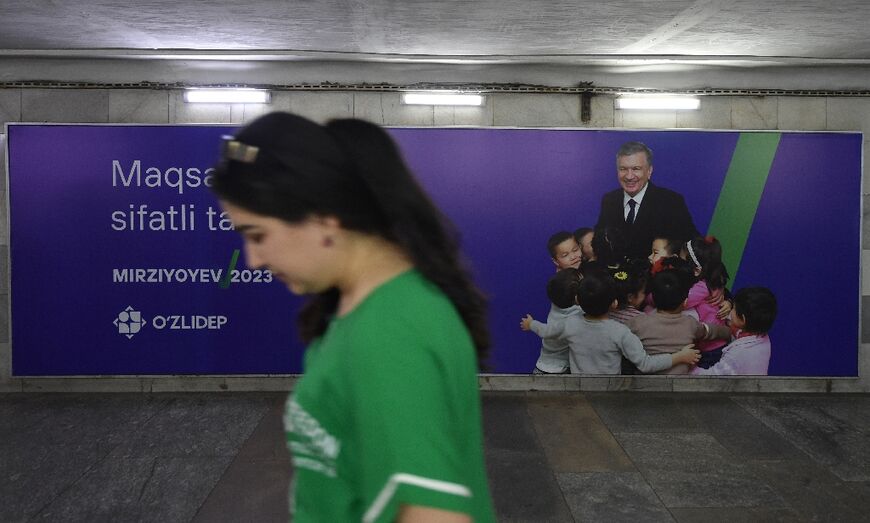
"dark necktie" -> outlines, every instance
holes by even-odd
[[[635,208],[637,203],[634,199],[629,199],[628,204],[630,208],[629,212],[626,218],[626,224],[633,224],[635,217]]]

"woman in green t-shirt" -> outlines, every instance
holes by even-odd
[[[323,125],[286,113],[272,113],[257,119],[224,142],[223,157],[214,174],[213,188],[243,239],[248,266],[267,268],[293,292],[311,296],[299,316],[300,333],[307,343],[305,373],[285,405],[285,429],[295,468],[291,507],[294,521],[403,521],[495,521],[485,474],[477,372],[489,342],[485,317],[485,301],[463,268],[455,232],[414,179],[389,135],[377,125],[358,120],[335,120]]]

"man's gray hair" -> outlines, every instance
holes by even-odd
[[[648,165],[653,165],[653,151],[642,142],[634,141],[623,143],[617,152],[617,161],[619,157],[632,155],[643,152],[647,158]]]

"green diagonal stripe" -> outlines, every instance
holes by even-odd
[[[721,242],[723,251],[723,261],[731,277],[730,282],[735,280],[769,172],[781,137],[781,133],[740,133],[733,156],[718,199],[707,234],[713,235]]]
[[[228,289],[231,283],[232,273],[236,266],[239,257],[240,251],[239,249],[235,249],[231,257],[230,263],[226,273],[223,279],[219,284],[219,288],[224,289]]]

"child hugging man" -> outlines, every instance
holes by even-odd
[[[686,272],[676,269],[666,269],[654,275],[652,281],[652,296],[657,309],[648,314],[636,316],[628,321],[626,325],[641,341],[646,352],[651,355],[676,353],[685,347],[694,345],[703,340],[730,338],[730,329],[723,325],[702,323],[693,317],[681,314],[685,306],[691,282]],[[670,374],[687,374],[691,367],[686,364],[680,364],[659,373]]]
[[[686,366],[693,364],[699,357],[699,351],[687,348],[667,354],[647,355],[640,340],[625,326],[607,317],[608,311],[616,306],[616,291],[612,277],[600,271],[594,271],[587,274],[576,286],[576,301],[585,313],[568,316],[562,322],[542,324],[528,315],[520,321],[523,330],[531,330],[543,338],[566,340],[569,347],[569,361],[571,374],[619,374],[622,355],[633,363],[643,372],[649,373],[667,369],[678,364]]]
[[[717,363],[707,369],[696,367],[690,373],[694,375],[767,375],[771,351],[771,344],[767,333],[771,329],[777,313],[777,303],[774,295],[769,289],[761,287],[742,288],[734,297],[734,307],[730,313],[731,329],[736,331],[735,338],[730,344],[724,347],[721,358]]]

